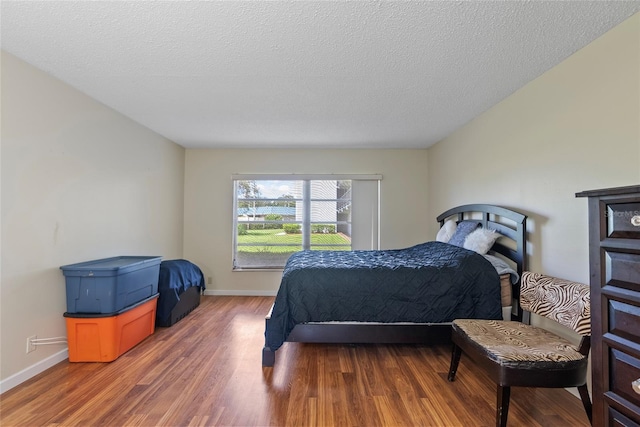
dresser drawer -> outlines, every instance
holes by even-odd
[[[608,332],[617,336],[636,343],[640,351],[640,307],[622,302],[619,301],[609,300],[609,330]]]
[[[632,203],[611,203],[606,205],[606,220],[607,228],[606,236],[612,238],[621,238],[640,239],[640,202]]]
[[[604,284],[631,290],[633,291],[640,292],[640,253],[620,252],[612,250],[602,249],[604,253]]]
[[[635,393],[632,383],[640,378],[640,360],[616,349],[610,349],[610,381],[609,388],[611,392],[636,406],[640,406],[640,394]]]
[[[621,427],[635,426],[637,423],[631,419],[612,408],[608,406],[607,410],[608,414],[608,425],[614,427],[620,426]]]

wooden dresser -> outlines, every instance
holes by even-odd
[[[588,197],[592,338],[593,426],[640,426],[640,185],[579,192],[576,197]]]

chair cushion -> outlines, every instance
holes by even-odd
[[[590,335],[590,289],[588,285],[528,271],[522,273],[520,300],[522,309],[546,317],[574,330],[579,334],[586,336]]]
[[[575,346],[567,340],[541,328],[512,321],[465,319],[458,319],[453,321],[453,333],[455,337],[465,340],[483,352],[492,360],[502,366],[518,368],[539,369],[567,368],[572,365],[579,366],[587,363],[587,358],[578,352]]]

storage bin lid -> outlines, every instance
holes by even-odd
[[[72,276],[111,275],[122,274],[127,272],[160,264],[162,256],[119,256],[114,257],[61,266],[60,268],[65,276]]]

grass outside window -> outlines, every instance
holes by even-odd
[[[283,229],[266,229],[264,230],[248,230],[245,234],[237,236],[238,252],[257,253],[292,253],[301,250],[302,246],[302,234],[286,234]],[[350,238],[341,233],[328,234],[320,233],[311,233],[311,244],[313,250],[351,250],[351,243]],[[344,246],[322,246],[324,245],[346,245]]]

